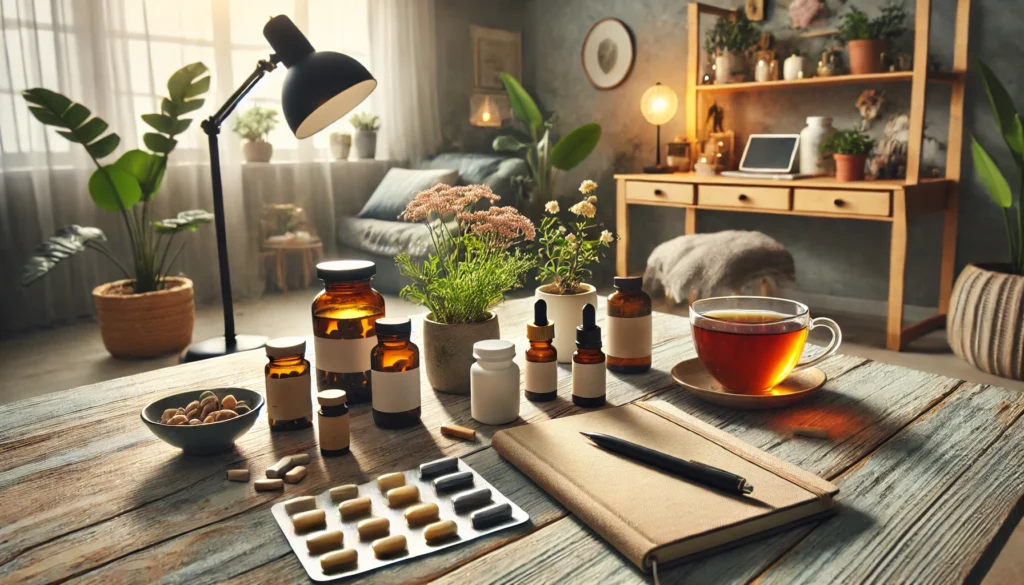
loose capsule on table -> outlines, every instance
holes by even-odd
[[[458,525],[452,520],[443,520],[429,525],[425,528],[423,534],[425,539],[428,544],[432,544],[456,536],[458,531]]]
[[[369,513],[371,509],[371,500],[365,497],[344,501],[339,507],[339,511],[342,519],[348,519],[358,517]]]
[[[291,469],[285,474],[284,479],[287,483],[293,484],[298,483],[304,478],[307,472],[307,467],[300,465]]]
[[[294,527],[297,532],[302,532],[326,527],[326,514],[324,510],[320,509],[315,509],[296,514],[291,517]]]
[[[316,508],[316,499],[312,496],[304,496],[291,499],[285,502],[285,510],[287,514],[292,515],[302,512],[312,510]]]
[[[244,482],[248,482],[250,477],[250,473],[249,469],[231,469],[227,471],[227,479],[230,481]]]
[[[357,526],[357,531],[361,540],[368,540],[378,538],[387,535],[390,529],[390,521],[386,518],[379,517],[375,518],[371,518],[360,521]]]
[[[358,486],[354,484],[348,484],[329,489],[329,493],[330,497],[333,502],[342,502],[357,498],[359,494]]]
[[[392,556],[400,553],[406,550],[407,544],[405,535],[400,534],[396,534],[374,541],[372,547],[374,553],[378,558]]]
[[[393,508],[400,507],[419,501],[419,491],[417,486],[413,485],[407,485],[389,490],[388,489],[387,496],[388,505]]]
[[[280,479],[261,479],[254,482],[254,487],[256,491],[274,491],[283,489],[284,482]]]
[[[474,482],[472,471],[464,471],[443,476],[434,480],[433,484],[435,491],[439,492],[450,491],[465,487],[472,486]]]
[[[265,474],[268,479],[272,479],[283,478],[286,473],[296,465],[299,464],[293,460],[293,456],[285,456],[274,464],[266,469]]]
[[[413,506],[409,508],[404,512],[404,516],[409,526],[414,527],[421,526],[438,520],[439,516],[439,508],[437,503],[424,503]]]
[[[344,536],[341,530],[335,530],[321,533],[311,536],[306,539],[307,548],[310,554],[317,554],[341,548],[343,544]]]
[[[358,557],[356,549],[343,549],[326,554],[320,557],[321,569],[325,572],[330,572],[338,570],[356,563]]]
[[[379,476],[376,481],[378,488],[382,493],[385,493],[391,489],[405,485],[405,477],[403,473],[399,472],[395,472]]]

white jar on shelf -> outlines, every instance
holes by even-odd
[[[783,76],[785,81],[790,81],[802,78],[806,75],[806,59],[802,55],[792,54],[783,62]]]
[[[799,164],[799,171],[804,174],[819,175],[830,173],[827,162],[820,152],[821,145],[834,130],[831,117],[819,116],[808,116],[806,120],[807,125],[800,133]]]

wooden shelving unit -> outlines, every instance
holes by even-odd
[[[891,227],[887,335],[886,347],[898,351],[920,336],[944,326],[954,277],[962,148],[962,134],[970,7],[970,0],[957,0],[952,71],[944,73],[928,72],[931,0],[915,0],[913,70],[909,71],[807,78],[790,81],[752,82],[705,86],[700,83],[700,16],[733,17],[735,11],[694,2],[688,5],[688,43],[686,97],[687,134],[693,144],[700,134],[700,96],[735,92],[769,92],[804,87],[821,87],[851,84],[911,83],[908,156],[905,180],[841,183],[827,177],[786,181],[716,177],[698,177],[692,173],[662,175],[616,174],[618,231],[621,238],[617,247],[617,274],[628,275],[629,208],[638,205],[686,208],[685,234],[697,233],[697,212],[703,209],[889,222]],[[919,214],[942,213],[944,217],[938,310],[935,315],[917,323],[904,324],[903,319],[908,230],[908,219]],[[928,82],[949,83],[951,92],[945,178],[921,178],[921,153]]]

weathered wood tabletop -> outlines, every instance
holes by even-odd
[[[0,582],[26,584],[64,581],[106,583],[288,583],[308,580],[270,514],[270,505],[280,500],[410,467],[444,455],[459,455],[530,514],[531,523],[370,574],[358,582],[527,583],[638,583],[650,580],[489,447],[495,427],[478,425],[469,416],[469,397],[435,394],[424,381],[422,425],[397,432],[374,428],[368,406],[352,408],[352,456],[324,460],[318,455],[312,431],[270,434],[264,415],[229,453],[202,457],[185,455],[154,438],[139,420],[140,409],[153,398],[187,389],[230,386],[263,390],[263,353],[258,351],[155,371],[0,406]],[[695,355],[685,318],[659,314],[654,317],[654,365],[650,373],[628,376],[608,375],[608,404],[663,399],[781,458],[828,479],[841,488],[837,515],[661,572],[661,583],[800,583],[879,582],[943,583],[980,580],[1005,537],[1007,518],[1014,518],[1024,490],[1024,397],[1019,392],[970,383],[857,358],[836,355],[822,365],[830,378],[824,390],[808,401],[780,411],[731,411],[700,402],[676,386],[668,373],[674,364]],[[245,463],[257,477],[281,455],[298,452],[314,454],[306,480],[281,492],[255,493],[251,484],[227,483],[224,470]],[[520,424],[579,413],[569,398],[569,369],[562,367],[557,401],[535,404],[523,399]],[[524,326],[532,304],[526,299],[508,303],[499,310],[503,336],[525,350]],[[441,437],[438,427],[450,422],[478,428],[476,444]],[[831,440],[791,437],[792,426],[828,427]]]

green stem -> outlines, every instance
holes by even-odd
[[[156,276],[158,280],[162,280],[165,276],[166,273],[164,268],[167,256],[177,232],[172,232],[164,248],[164,251],[156,271]],[[161,238],[162,240],[162,233]]]
[[[124,274],[125,278],[130,279],[132,278],[126,267],[102,244],[95,242],[87,242],[85,246],[100,253],[106,257]]]

